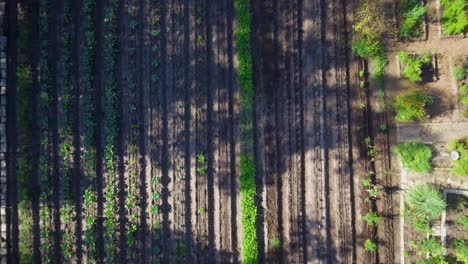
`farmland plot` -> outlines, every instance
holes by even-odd
[[[376,201],[366,204],[362,180],[367,177],[366,169],[383,176],[386,156],[382,153],[376,165],[369,153],[375,142],[359,147],[378,127],[369,122],[372,109],[364,111],[358,105],[376,100],[372,93],[360,93],[358,70],[368,71],[364,61],[353,57],[350,46],[355,1],[142,0],[66,1],[46,0],[32,3],[19,0],[9,25],[18,24],[18,35],[14,44],[19,56],[8,53],[16,71],[16,97],[8,101],[17,107],[9,116],[17,124],[9,127],[11,142],[18,141],[18,148],[9,158],[9,203],[12,209],[8,230],[10,245],[7,253],[10,262],[87,263],[344,263],[379,262],[379,255],[391,256],[391,240],[383,251],[378,241],[390,224],[369,234],[361,219],[370,207],[375,211]],[[377,253],[364,253],[364,240],[376,240]],[[378,134],[375,144],[386,144],[386,134]],[[391,208],[391,200],[380,204]]]

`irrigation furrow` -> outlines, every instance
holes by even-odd
[[[324,228],[326,224],[324,220],[325,212],[323,180],[324,171],[322,159],[324,145],[322,139],[324,135],[322,133],[322,115],[323,99],[322,71],[321,66],[322,60],[322,52],[321,29],[323,25],[321,18],[321,1],[317,0],[315,1],[305,1],[302,10],[302,15],[303,19],[302,26],[304,33],[302,40],[304,42],[302,75],[305,89],[304,94],[304,114],[305,118],[304,123],[304,148],[307,150],[304,157],[305,161],[305,208],[306,206],[305,219],[306,223],[305,230],[307,245],[305,262],[310,263],[319,263],[323,257],[325,249],[324,244],[325,235]]]

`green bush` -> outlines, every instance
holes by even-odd
[[[401,51],[399,54],[399,59],[401,64],[403,68],[403,76],[410,80],[412,82],[417,82],[422,80],[422,67],[428,67],[432,65],[432,55],[429,53],[427,53],[422,56],[413,54],[409,54],[408,52]]]
[[[404,167],[409,170],[417,172],[422,172],[426,173],[432,170],[431,160],[432,156],[432,152],[429,146],[425,144],[416,142],[406,142],[399,145],[395,147],[395,151],[399,156],[402,162]]]
[[[468,25],[468,18],[466,14],[465,8],[466,4],[466,0],[440,0],[441,5],[442,13],[441,21],[444,34],[450,35],[454,35],[458,34],[463,33]]]
[[[459,139],[451,140],[447,145],[447,150],[450,151],[456,151],[460,154],[460,158],[457,160],[452,162],[453,168],[453,174],[456,176],[468,176],[468,138],[461,138],[463,139]]]
[[[362,39],[354,41],[352,44],[352,48],[357,55],[363,58],[371,58],[376,57],[384,53],[384,47],[382,43],[373,39],[366,38],[362,38]]]
[[[413,187],[406,193],[405,197],[406,203],[411,214],[420,219],[436,219],[441,216],[442,212],[446,209],[446,204],[443,197],[441,192],[433,186],[426,184],[422,184]]]
[[[466,241],[462,240],[454,240],[452,243],[452,247],[455,251],[456,253],[457,261],[461,262],[462,263],[468,263],[468,245]]]
[[[422,119],[426,116],[426,106],[432,103],[432,100],[429,96],[425,95],[423,91],[415,89],[404,91],[397,95],[393,104],[394,109],[396,113],[395,119],[399,122],[405,122],[418,121]]]
[[[399,34],[402,39],[407,39],[421,36],[423,32],[422,27],[424,17],[427,12],[427,5],[421,5],[421,2],[418,0],[400,0],[400,29]]]

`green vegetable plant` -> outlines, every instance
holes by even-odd
[[[422,81],[422,72],[424,68],[428,68],[432,67],[432,53],[426,53],[422,55],[411,54],[407,52],[401,51],[398,56],[403,69],[402,75],[412,82],[418,82]]]
[[[380,216],[375,212],[367,212],[364,216],[363,218],[366,223],[370,226],[377,226],[379,221],[381,220],[381,216]]]
[[[422,5],[420,0],[400,0],[400,23],[399,34],[400,38],[404,39],[408,39],[418,37],[422,35],[423,31],[422,27],[423,25],[424,17],[427,12],[427,5]]]
[[[430,238],[425,240],[415,241],[410,242],[410,247],[416,250],[417,254],[421,256],[430,255],[428,256],[435,257],[439,257],[444,255],[444,250],[440,242],[438,241],[434,238]]]
[[[426,117],[426,107],[432,103],[433,99],[429,96],[425,95],[423,91],[416,89],[409,89],[411,90],[404,91],[397,95],[394,101],[393,106],[396,114],[395,119],[399,122],[404,122],[419,121]]]
[[[452,161],[452,171],[453,175],[458,176],[468,176],[468,138],[460,138],[462,139],[458,139],[452,140],[448,143],[447,148],[448,151],[456,151],[458,152],[460,156],[458,160],[454,161]]]
[[[464,227],[464,228],[468,228],[468,216],[462,216],[456,219],[456,223]]]
[[[461,240],[457,239],[452,242],[452,247],[455,251],[456,253],[457,262],[458,261],[461,263],[468,263],[468,244],[465,240]]]
[[[367,239],[364,244],[364,247],[366,251],[371,252],[375,252],[377,247],[376,243],[369,239]]]
[[[441,19],[441,23],[442,29],[444,34],[449,35],[454,35],[464,33],[468,25],[468,17],[466,13],[466,0],[440,0],[442,14]]]
[[[399,156],[402,163],[405,168],[412,171],[418,172],[429,173],[432,169],[431,161],[432,157],[432,151],[428,145],[422,143],[414,142],[406,142],[400,144],[393,149]]]

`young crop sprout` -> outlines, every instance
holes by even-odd
[[[381,217],[375,212],[367,212],[365,216],[363,218],[369,226],[377,226],[379,221],[380,221]]]
[[[377,246],[376,245],[372,240],[368,239],[367,239],[364,244],[364,246],[365,250],[371,252],[375,252]]]

